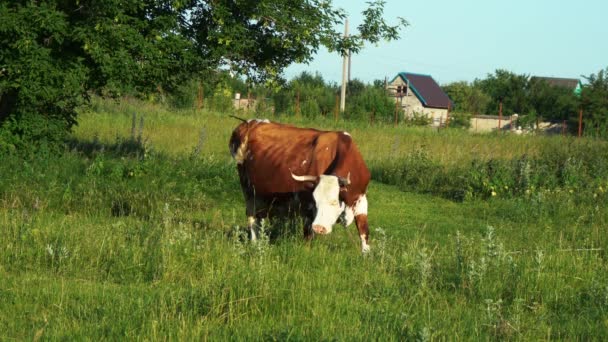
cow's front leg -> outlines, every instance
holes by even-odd
[[[258,202],[255,197],[256,196],[246,194],[246,205],[247,225],[249,232],[249,236],[251,241],[256,241],[258,237],[259,233],[259,226],[258,221],[256,213],[256,202]]]
[[[312,224],[313,218],[306,216],[308,217],[305,217],[303,221],[304,221],[303,229],[304,237],[306,241],[311,241],[314,236],[314,233],[312,228]]]
[[[361,245],[362,253],[366,253],[370,251],[369,240],[369,230],[367,216],[366,214],[361,214],[356,216],[355,215],[355,220],[358,230],[361,241]]]
[[[364,193],[357,201],[355,204],[354,211],[356,225],[358,229],[359,235],[361,240],[361,244],[362,252],[366,253],[370,251],[369,240],[369,229],[367,216],[368,210],[368,206],[367,199]]]
[[[251,241],[255,241],[257,240],[258,230],[258,226],[256,223],[256,218],[253,216],[248,216],[248,228],[250,233],[250,237]]]

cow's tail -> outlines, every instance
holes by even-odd
[[[247,123],[247,120],[244,119],[236,116],[234,115],[229,115],[229,117],[231,117],[235,119],[239,120],[245,123]]]

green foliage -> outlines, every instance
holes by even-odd
[[[432,119],[427,115],[423,113],[414,112],[412,114],[405,116],[403,120],[400,120],[404,125],[409,126],[424,126],[422,127],[428,126],[432,123]],[[402,112],[398,115],[402,116]]]
[[[276,112],[280,114],[297,115],[301,115],[308,118],[313,118],[319,116],[326,116],[333,111],[335,104],[335,85],[326,84],[319,72],[314,75],[303,72],[288,83],[286,87],[274,93],[272,96]]]
[[[402,18],[396,26],[387,25],[383,18],[383,1],[370,2],[360,33],[344,39],[335,26],[345,18],[343,11],[334,8],[331,2],[314,0],[286,1],[242,1],[236,4],[232,1],[154,1],[150,0],[100,1],[65,1],[55,0],[39,2],[20,0],[0,3],[0,122],[3,140],[0,145],[18,147],[12,142],[38,135],[40,130],[32,126],[33,133],[23,132],[32,115],[42,116],[55,127],[63,126],[67,133],[75,123],[77,108],[86,103],[89,92],[116,97],[128,94],[150,98],[163,97],[166,91],[178,93],[174,98],[180,107],[189,101],[183,89],[189,79],[198,79],[216,71],[230,69],[248,76],[251,81],[277,81],[285,67],[295,62],[308,62],[321,45],[342,53],[361,50],[365,41],[377,42],[381,39],[397,39],[399,29],[408,25]],[[229,106],[224,90],[213,83],[213,109],[227,110]],[[60,140],[61,136],[48,137],[47,141]],[[15,123],[7,126],[9,116]],[[54,130],[46,130],[44,134],[54,134]]]
[[[454,113],[450,113],[449,122],[449,127],[452,128],[457,128],[468,129],[471,127],[471,123],[472,115],[468,112],[452,112]]]
[[[584,124],[585,134],[591,136],[599,136],[604,137],[608,136],[608,68],[605,70],[601,70],[596,74],[591,74],[585,78],[588,84],[584,86],[581,96],[581,103],[584,113]]]
[[[373,117],[373,121],[388,123],[392,122],[394,119],[395,103],[393,99],[386,95],[385,90],[381,87],[366,85],[360,82],[356,83],[350,81],[347,96],[346,112],[349,119],[354,119],[362,121],[366,121]],[[398,115],[402,115],[401,111]]]
[[[526,90],[529,77],[526,75],[518,75],[502,69],[497,69],[494,74],[488,74],[487,78],[480,81],[479,86],[483,92],[489,95],[491,99],[486,110],[488,114],[498,115],[499,109],[499,105],[502,101],[502,111],[503,115],[510,115],[514,113],[527,113],[529,109],[527,98]]]
[[[489,103],[491,99],[481,88],[479,80],[470,84],[470,83],[463,81],[459,82],[454,82],[442,87],[443,89],[454,103],[453,111],[458,113],[479,114],[485,114]]]
[[[524,197],[541,192],[567,193],[572,192],[583,193],[590,197],[594,194],[598,195],[598,186],[607,181],[608,159],[602,151],[604,147],[592,144],[571,142],[552,149],[543,148],[537,156],[533,157],[526,155],[512,159],[491,159],[487,160],[473,159],[468,167],[463,165],[447,168],[431,158],[422,147],[413,151],[404,157],[385,161],[372,165],[372,179],[388,184],[396,185],[405,190],[439,195],[454,200],[459,200],[479,198],[484,199],[497,196],[502,197]]]
[[[541,79],[530,79],[528,86],[528,93],[531,111],[545,120],[566,120],[569,118],[575,118],[580,103],[571,88],[552,86]]]

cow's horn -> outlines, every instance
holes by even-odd
[[[338,177],[338,181],[340,186],[346,186],[351,184],[350,176],[350,172],[349,171],[346,178],[340,177]]]
[[[294,180],[302,182],[311,181],[315,182],[317,181],[317,177],[316,176],[308,175],[298,176],[291,173],[292,176]]]

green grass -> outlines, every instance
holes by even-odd
[[[0,340],[60,339],[285,340],[420,340],[440,339],[485,340],[493,339],[538,340],[543,339],[604,340],[608,335],[608,273],[606,261],[607,194],[596,189],[537,189],[527,195],[453,201],[372,180],[369,191],[372,254],[361,256],[356,228],[339,228],[306,244],[297,223],[268,226],[273,236],[254,245],[243,239],[244,207],[235,168],[226,148],[230,131],[239,122],[216,113],[176,112],[131,101],[113,105],[100,101],[91,113],[83,113],[69,150],[62,155],[27,159],[6,155],[0,169]],[[346,129],[353,135],[370,164],[380,167],[396,155],[406,158],[423,145],[433,162],[449,170],[477,159],[510,160],[522,155],[579,143],[553,138],[470,135],[457,131],[442,131],[327,121],[312,122],[288,120],[297,124]],[[144,115],[143,146],[129,140],[132,110]],[[606,146],[601,141],[584,140],[591,152]],[[597,174],[594,180],[604,182],[607,174]],[[202,126],[206,131],[201,145],[199,138]],[[192,153],[200,143],[200,154]]]

